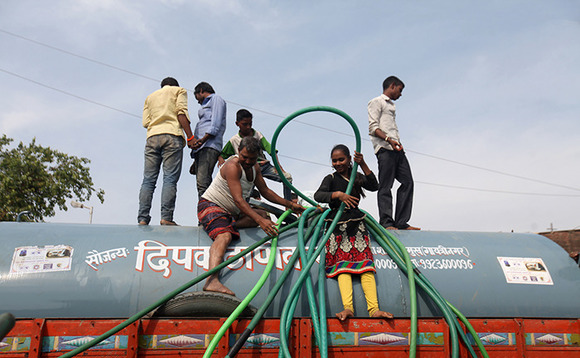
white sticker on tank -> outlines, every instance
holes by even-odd
[[[34,246],[19,247],[15,249],[9,274],[47,273],[48,272],[69,271],[71,267],[72,258],[74,250],[71,246],[65,245],[47,245],[42,247]]]
[[[499,263],[505,275],[507,283],[516,284],[554,285],[550,275],[550,274],[546,265],[541,258],[502,257],[497,257]]]

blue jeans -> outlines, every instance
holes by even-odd
[[[275,168],[270,162],[266,162],[266,163],[260,165],[261,172],[263,177],[274,181],[281,182],[283,182],[282,181]],[[289,202],[292,198],[292,192],[290,188],[285,185],[283,185],[283,191],[284,199],[289,200]],[[291,179],[289,182],[292,183]]]
[[[195,165],[194,169],[196,176],[198,196],[198,201],[210,185],[212,181],[212,177],[213,171],[217,163],[220,152],[212,148],[203,148],[194,153]]]
[[[185,143],[183,137],[169,134],[160,134],[147,138],[144,155],[145,160],[144,165],[144,176],[139,196],[139,203],[138,222],[142,221],[149,223],[151,219],[150,212],[153,194],[155,189],[161,165],[163,163],[163,183],[161,199],[161,220],[173,221],[173,214],[175,206],[177,187],[177,183],[180,177],[182,166],[183,150]]]

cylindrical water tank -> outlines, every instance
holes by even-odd
[[[207,270],[211,241],[201,227],[90,225],[31,223],[5,223],[0,223],[0,242],[3,248],[0,254],[0,311],[13,313],[17,318],[44,318],[61,317],[78,318],[129,317]],[[580,311],[580,271],[564,250],[547,238],[532,234],[461,232],[393,231],[405,246],[415,264],[450,303],[468,317],[512,317],[577,318]],[[410,316],[408,279],[377,243],[373,243],[379,302],[381,309],[391,312],[398,317]],[[222,281],[242,298],[249,292],[264,270],[271,248],[266,244],[222,271]],[[281,235],[276,253],[276,267],[251,305],[260,307],[296,248],[296,230],[290,230]],[[325,279],[328,316],[343,309],[336,279]],[[284,301],[300,271],[299,263],[265,315],[279,317]],[[226,256],[232,256],[265,236],[260,229],[241,230],[241,239],[232,245]],[[418,312],[420,317],[440,316],[431,299],[418,288],[419,297]],[[355,315],[367,317],[366,304],[359,281],[354,278]],[[304,293],[296,312],[296,316],[309,316],[307,299]],[[317,285],[317,264],[313,268],[313,284]],[[203,285],[202,281],[188,291],[200,291]]]

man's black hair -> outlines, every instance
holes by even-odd
[[[242,120],[243,119],[248,118],[252,119],[253,117],[252,113],[246,109],[241,109],[237,111],[236,116],[236,122],[238,122]]]
[[[398,78],[395,76],[390,76],[386,78],[383,83],[383,91],[387,89],[392,85],[405,87],[404,83]]]
[[[179,83],[178,82],[175,78],[171,77],[167,77],[163,79],[161,83],[161,87],[163,87],[167,85],[170,86],[175,86],[179,87]]]
[[[211,94],[215,93],[214,89],[213,88],[209,83],[205,82],[201,82],[195,86],[194,91],[195,93],[206,92]]]

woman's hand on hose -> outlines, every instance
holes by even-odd
[[[336,193],[336,197],[345,204],[347,208],[352,208],[357,206],[359,201],[359,199],[353,196],[347,194],[343,192],[334,192]]]

